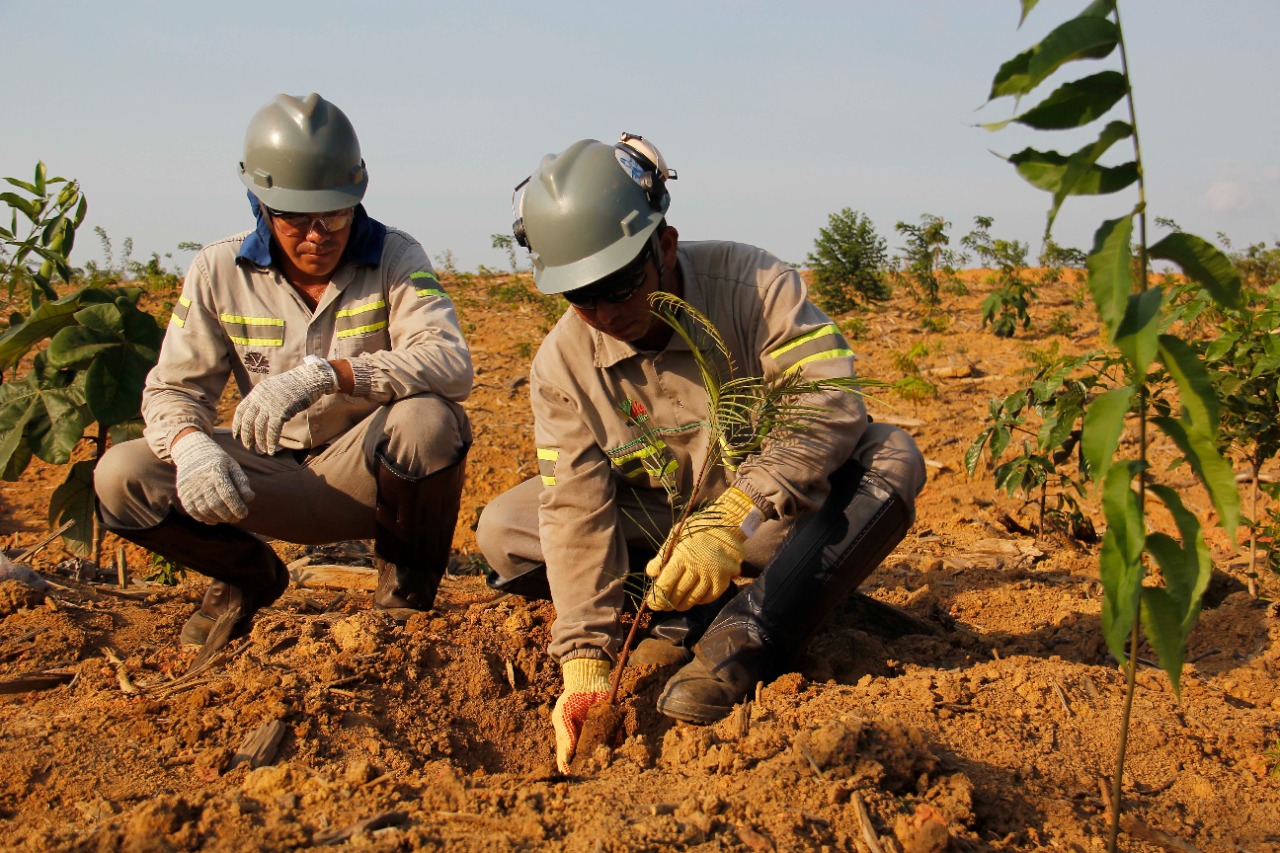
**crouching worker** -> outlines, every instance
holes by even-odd
[[[202,248],[192,264],[143,395],[144,438],[113,446],[97,467],[95,485],[102,520],[107,530],[213,579],[200,607],[181,630],[183,642],[202,645],[219,616],[238,611],[235,635],[246,633],[255,612],[277,600],[289,582],[285,566],[258,534],[304,545],[373,538],[379,576],[373,604],[401,620],[432,605],[450,554],[470,436],[469,421],[458,403],[471,392],[472,362],[453,309],[418,241],[369,217],[361,203],[369,180],[355,132],[344,112],[314,93],[303,98],[280,94],[256,113],[248,126],[241,170],[256,228]],[[229,430],[215,427],[217,402],[232,375],[242,396]]]
[[[656,612],[636,657],[649,662],[684,663],[666,684],[657,708],[669,717],[698,725],[724,717],[758,682],[782,673],[822,621],[893,549],[913,523],[915,497],[926,479],[923,459],[911,438],[900,429],[869,422],[861,397],[827,385],[798,399],[811,413],[784,424],[732,469],[718,462],[721,442],[709,431],[709,402],[697,362],[715,349],[698,350],[650,310],[654,293],[672,293],[705,317],[718,332],[737,375],[775,382],[797,371],[806,381],[853,377],[855,359],[835,324],[808,300],[806,287],[797,271],[759,248],[730,242],[684,242],[666,221],[672,172],[644,139],[625,134],[616,146],[585,139],[543,160],[521,191],[515,233],[531,251],[538,290],[564,296],[569,308],[542,344],[533,362],[530,383],[540,474],[489,503],[479,521],[478,542],[491,567],[490,586],[524,595],[550,597],[557,609],[549,652],[561,664],[565,688],[554,709],[558,764],[566,769],[588,708],[605,699],[611,670],[623,638],[619,618],[638,577],[650,576],[646,600]],[[709,502],[671,542],[667,488],[688,496],[711,453],[716,457],[698,499]],[[686,308],[680,326],[697,334]],[[734,585],[738,575],[755,576],[750,584]],[[670,559],[653,558],[659,545]]]

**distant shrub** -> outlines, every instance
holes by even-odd
[[[829,314],[840,314],[858,307],[863,302],[882,301],[891,294],[885,279],[885,269],[887,261],[887,243],[877,233],[869,217],[849,208],[829,216],[828,225],[821,229],[815,243],[815,251],[807,256],[811,276],[811,291],[815,303]]]

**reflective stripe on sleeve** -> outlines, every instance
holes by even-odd
[[[386,328],[388,324],[385,299],[378,299],[369,302],[340,310],[335,315],[335,330],[337,338],[345,338],[364,334]]]
[[[835,323],[831,323],[819,327],[790,340],[770,351],[767,356],[773,360],[781,373],[788,373],[798,369],[809,362],[826,359],[853,356],[852,352]]]
[[[544,486],[553,486],[556,484],[555,472],[555,465],[558,460],[559,455],[559,451],[553,448],[540,448],[537,449],[539,473]]]
[[[440,286],[439,278],[432,272],[428,271],[419,271],[410,274],[410,278],[416,285],[421,279],[425,285],[427,281],[435,283],[436,287],[424,286],[417,287],[415,291],[417,296],[422,297],[430,295],[436,296],[448,299],[448,295]]]
[[[283,338],[284,320],[270,317],[250,317],[223,313],[218,316],[230,340],[234,343],[244,346],[256,346],[275,347],[282,346],[284,342]]]
[[[190,299],[184,296],[180,296],[178,302],[174,307],[171,315],[170,322],[180,327],[185,327],[186,319],[190,309],[191,303]]]

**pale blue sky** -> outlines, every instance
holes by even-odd
[[[1017,0],[863,0],[852,2],[380,2],[60,2],[0,0],[0,115],[0,174],[27,177],[37,158],[58,174],[81,179],[91,208],[73,263],[102,259],[91,226],[102,225],[117,244],[132,236],[137,259],[174,250],[180,241],[207,242],[248,227],[250,219],[236,170],[247,120],[276,92],[319,92],[343,108],[357,127],[372,179],[365,202],[373,216],[416,235],[433,258],[451,249],[461,269],[506,266],[505,254],[490,248],[490,234],[510,231],[510,191],[544,156],[586,136],[612,142],[623,129],[649,137],[679,173],[669,217],[685,238],[728,238],[764,246],[790,261],[803,261],[827,215],[848,205],[869,214],[894,249],[902,245],[893,223],[929,212],[947,217],[958,240],[978,214],[995,216],[994,234],[1038,244],[1048,200],[989,152],[1011,153],[1027,145],[1072,151],[1084,138],[1009,130],[993,135],[971,125],[1008,116],[1001,103],[978,113],[996,68],[1086,3],[1044,0],[1019,32]],[[1280,238],[1280,61],[1274,48],[1280,13],[1277,0],[1132,0],[1122,1],[1152,210],[1207,238],[1225,231],[1237,244]],[[1127,211],[1135,196],[1126,194],[1097,201],[1069,200],[1055,232],[1062,243],[1087,248],[1098,221]],[[1090,63],[1067,68],[1066,78],[1093,72]]]

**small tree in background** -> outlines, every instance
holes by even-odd
[[[903,261],[905,268],[905,276],[921,302],[930,306],[938,304],[940,287],[937,274],[940,265],[950,265],[953,256],[945,248],[951,241],[946,232],[950,224],[944,218],[931,214],[923,214],[919,226],[900,221],[895,226],[896,230],[906,236],[907,244],[903,249]]]
[[[830,214],[827,227],[821,229],[815,243],[815,251],[809,254],[807,260],[811,274],[811,288],[815,303],[829,314],[840,314],[857,308],[861,301],[869,302],[887,299],[891,292],[885,280],[888,244],[877,233],[869,217],[850,208],[845,208],[838,213]]]

